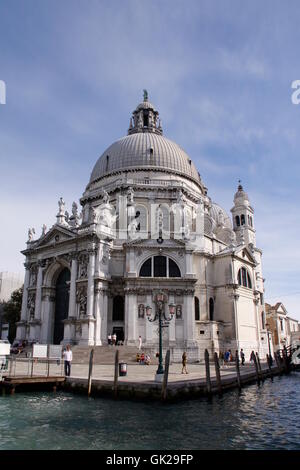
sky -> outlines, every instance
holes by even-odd
[[[143,88],[148,90],[150,100],[159,111],[165,136],[178,143],[192,158],[208,190],[209,196],[229,212],[233,204],[233,197],[240,178],[254,208],[257,244],[263,251],[263,274],[265,278],[265,300],[272,304],[282,300],[291,316],[300,320],[300,270],[299,217],[300,175],[299,140],[300,106],[292,103],[292,81],[300,79],[300,1],[166,0],[42,0],[0,0],[0,80],[6,83],[6,105],[0,104],[0,271],[23,272],[24,256],[19,252],[26,247],[28,227],[34,227],[39,237],[43,223],[50,227],[55,223],[58,209],[57,201],[62,195],[70,213],[73,200],[78,201],[87,185],[92,169],[98,158],[110,144],[127,133],[131,113],[142,99]]]

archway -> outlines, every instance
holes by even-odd
[[[69,287],[68,283],[70,280],[70,272],[68,268],[64,268],[59,275],[56,282],[55,310],[54,328],[53,339],[53,344],[60,344],[63,339],[64,335],[64,325],[63,321],[68,317],[69,299]]]

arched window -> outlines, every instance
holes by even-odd
[[[196,297],[194,298],[195,310],[195,321],[199,321],[200,319],[200,308],[199,301],[198,297]]]
[[[240,218],[237,214],[236,218],[235,216],[236,224],[238,226],[240,226]]]
[[[249,288],[252,288],[252,284],[250,276],[246,268],[242,267],[238,272],[238,281],[239,285]]]
[[[179,268],[177,264],[171,259],[167,257],[163,256],[154,256],[147,259],[143,264],[140,269],[139,277],[181,277],[181,273]]]
[[[152,258],[150,258],[144,262],[140,270],[140,277],[151,277],[152,275]]]
[[[214,317],[214,302],[213,298],[210,298],[209,301],[209,320],[212,321],[213,321]]]
[[[173,260],[169,258],[169,277],[181,277],[181,275],[180,270],[178,266]]]
[[[253,220],[251,215],[250,218],[250,226],[253,227]]]
[[[241,216],[241,225],[245,225],[245,216],[243,213]]]

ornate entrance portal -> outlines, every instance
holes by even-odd
[[[59,275],[56,284],[56,290],[55,313],[54,327],[53,344],[60,344],[63,339],[64,335],[64,325],[63,321],[68,317],[69,297],[69,288],[68,283],[70,280],[70,273],[69,269],[65,268]]]

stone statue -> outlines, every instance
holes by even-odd
[[[74,201],[72,205],[72,214],[75,219],[78,217],[78,206],[75,201]]]
[[[97,211],[94,206],[93,208],[92,206],[91,211],[91,223],[94,223],[94,225],[97,221]]]
[[[108,192],[104,189],[103,188],[101,192],[103,203],[105,204],[109,203],[109,197]]]
[[[33,241],[33,237],[35,233],[35,229],[33,228],[29,228],[28,231],[28,242],[32,242]]]
[[[177,199],[177,204],[178,204],[182,205],[184,202],[184,198],[181,188],[178,192]]]
[[[65,203],[62,197],[61,196],[58,202],[59,210],[60,215],[64,215],[65,211]]]
[[[129,204],[133,204],[134,202],[134,191],[132,187],[131,187],[128,189],[127,196],[129,199]]]
[[[69,215],[68,211],[65,211],[65,218],[66,222],[69,222]]]
[[[44,224],[43,223],[42,230],[42,236],[44,236],[46,234],[47,230],[47,226]]]
[[[147,101],[148,99],[148,93],[146,89],[144,89],[143,92],[143,97],[144,101]]]

